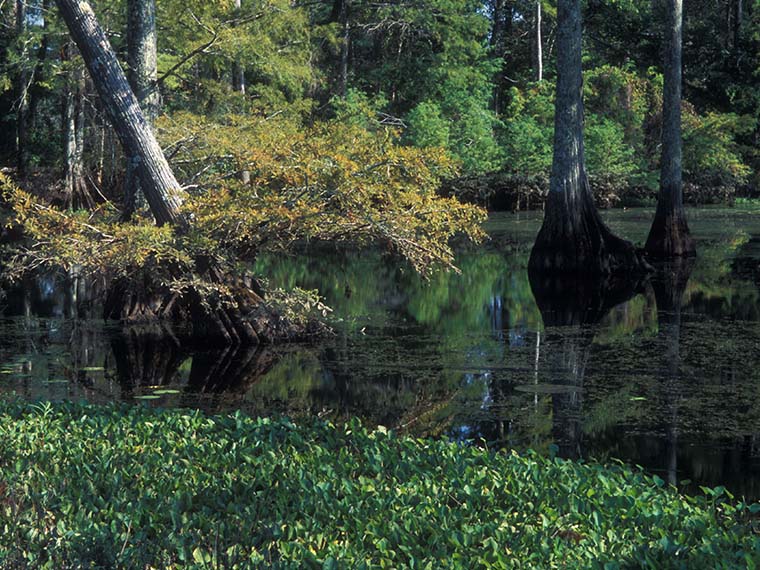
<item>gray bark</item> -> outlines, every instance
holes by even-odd
[[[84,151],[84,97],[85,81],[84,70],[80,67],[76,67],[69,70],[65,85],[63,111],[63,123],[62,127],[64,154],[64,197],[65,207],[70,208],[82,205],[91,205],[84,180],[84,167],[83,163]],[[63,50],[65,60],[71,61],[74,50],[73,45],[69,44]]]
[[[682,161],[681,104],[682,62],[682,0],[667,0],[667,19],[665,31],[662,138],[660,185],[656,214],[645,247],[648,254],[659,257],[670,257],[695,254],[695,244],[690,235],[683,204]]]
[[[237,59],[233,62],[232,71],[232,86],[234,91],[239,93],[245,96],[246,91],[245,70],[240,61]],[[239,172],[239,177],[242,183],[248,185],[251,179],[250,171],[245,169],[244,169]],[[242,3],[241,0],[234,0],[234,8],[239,11],[242,7]]]
[[[532,271],[595,274],[611,274],[643,268],[643,264],[630,243],[613,235],[602,221],[594,204],[585,169],[583,132],[584,114],[582,95],[582,70],[581,66],[582,38],[581,0],[558,0],[557,75],[553,158],[549,195],[546,203],[544,221],[531,253],[529,266]]]
[[[80,51],[115,131],[127,155],[132,157],[141,185],[153,214],[158,224],[170,223],[184,226],[180,210],[182,199],[180,187],[131,89],[108,40],[98,23],[88,2],[81,0],[56,0],[60,13]]]
[[[536,81],[541,82],[543,79],[543,50],[542,27],[542,6],[540,0],[536,0],[536,7],[535,30],[535,41],[534,52],[535,62],[534,64]]]
[[[245,94],[246,90],[245,70],[240,61],[236,59],[233,63],[232,74],[232,82],[233,90],[238,93]],[[234,8],[239,11],[242,7],[242,0],[234,0]]]
[[[128,46],[127,61],[129,83],[148,122],[152,124],[157,116],[159,108],[159,93],[157,87],[157,54],[156,9],[155,0],[127,0],[127,42]],[[125,195],[124,217],[128,219],[135,210],[144,206],[144,198],[135,169],[137,163],[133,157],[128,157],[125,178],[124,196]]]

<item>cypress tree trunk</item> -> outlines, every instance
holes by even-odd
[[[505,94],[508,88],[505,78],[504,68],[506,68],[507,63],[506,59],[507,55],[506,50],[507,37],[511,34],[512,16],[512,4],[507,0],[494,0],[492,18],[493,18],[490,42],[491,51],[493,56],[498,59],[502,67],[494,79],[493,104],[493,108],[495,112],[500,113],[503,109],[504,103],[508,98]]]
[[[539,82],[543,80],[543,50],[542,27],[542,9],[541,0],[536,0],[535,23],[535,31],[534,60],[535,79]]]
[[[79,67],[68,70],[63,99],[62,127],[64,155],[64,206],[68,208],[93,205],[86,187],[84,179],[83,153],[84,139],[84,113],[83,106],[85,82],[84,70]],[[74,48],[70,43],[63,48],[63,56],[65,61],[71,61]]]
[[[141,185],[153,214],[158,224],[169,223],[179,225],[186,224],[179,211],[182,201],[180,187],[131,89],[108,40],[98,23],[90,6],[85,0],[56,0],[60,13],[80,51],[114,129],[128,156],[132,157]]]
[[[695,244],[690,234],[683,205],[682,174],[681,100],[682,62],[682,0],[667,0],[668,11],[665,35],[665,61],[663,95],[663,115],[660,188],[655,216],[645,247],[647,253],[656,257],[672,257],[696,254]]]
[[[50,0],[42,0],[41,6],[42,32],[42,36],[36,56],[37,61],[33,73],[33,79],[29,96],[29,108],[28,112],[29,122],[33,131],[36,126],[35,123],[37,120],[37,110],[41,99],[47,89],[44,85],[44,69],[50,42],[49,21],[47,14],[49,8]]]
[[[245,69],[239,59],[235,59],[232,68],[232,86],[234,91],[245,96],[246,90]],[[251,178],[249,170],[244,169],[239,172],[239,178],[243,184],[250,184]],[[241,0],[234,0],[234,8],[239,12],[242,7],[242,3]]]
[[[244,95],[246,91],[245,70],[238,58],[233,62],[232,73],[232,82],[233,90]],[[242,0],[234,0],[234,8],[239,12],[242,7]]]
[[[159,94],[157,90],[157,48],[156,25],[156,7],[155,0],[127,0],[127,42],[128,46],[127,61],[129,83],[148,122],[152,124],[157,116],[159,108]],[[138,178],[135,171],[136,165],[135,157],[128,156],[125,178],[125,195],[124,218],[129,219],[136,209],[145,205]]]
[[[28,142],[29,90],[29,74],[26,68],[28,55],[26,46],[27,12],[26,6],[27,0],[16,0],[16,31],[18,39],[22,44],[20,68],[17,79],[17,101],[16,124],[17,130],[16,134],[17,140],[17,165],[18,175],[22,178],[28,174],[29,155]]]
[[[349,55],[350,43],[350,33],[349,0],[333,0],[332,10],[330,16],[330,21],[335,22],[340,24],[342,28],[342,39],[338,64],[336,83],[337,83],[336,90],[338,95],[345,97],[348,86]]]
[[[555,109],[554,149],[549,194],[546,203],[544,221],[531,253],[528,268],[535,272],[607,275],[645,269],[645,265],[630,243],[613,235],[603,222],[593,202],[585,167],[583,135],[583,120],[581,53],[581,19],[580,0],[558,0],[557,61],[557,86]]]

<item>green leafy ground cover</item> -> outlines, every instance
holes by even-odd
[[[754,568],[760,558],[760,539],[755,518],[760,506],[736,502],[724,489],[706,490],[705,497],[683,497],[660,480],[621,466],[606,467],[526,454],[497,453],[442,441],[417,440],[380,430],[369,433],[356,422],[342,427],[318,422],[298,426],[287,420],[254,419],[241,414],[210,416],[191,411],[157,411],[144,407],[0,403],[0,567],[29,568],[249,568],[253,567],[302,568],[478,568]]]

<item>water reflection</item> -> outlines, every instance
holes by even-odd
[[[551,349],[543,365],[544,375],[548,373],[551,378],[551,384],[538,385],[538,353],[536,363],[536,386],[551,394],[552,406],[552,434],[561,456],[575,459],[583,457],[583,401],[584,379],[596,330],[594,326],[604,318],[612,308],[630,299],[642,290],[644,283],[610,278],[591,281],[567,276],[548,276],[532,271],[529,276],[532,291],[546,330],[545,341]]]
[[[42,276],[7,295],[6,314],[16,316],[0,322],[0,391],[28,398],[143,401],[147,405],[198,407],[212,411],[242,408],[254,414],[284,413],[296,417],[318,415],[339,421],[353,416],[419,435],[440,435],[521,449],[529,447],[544,451],[556,444],[565,457],[619,458],[645,466],[671,481],[691,479],[701,484],[726,484],[738,492],[760,498],[760,375],[756,365],[760,336],[760,296],[756,276],[760,258],[760,223],[746,217],[737,227],[718,212],[693,216],[695,234],[707,236],[694,266],[662,267],[648,283],[591,285],[583,282],[546,282],[527,276],[527,252],[541,216],[504,216],[490,221],[493,242],[458,255],[461,274],[440,273],[427,283],[378,252],[311,251],[308,255],[262,259],[258,267],[275,286],[319,288],[337,314],[336,335],[319,344],[257,349],[206,350],[181,344],[169,328],[126,329],[97,320],[69,318],[98,315],[91,291],[74,279]],[[648,214],[628,211],[609,221],[646,234]]]

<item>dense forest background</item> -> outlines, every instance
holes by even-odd
[[[539,193],[547,184],[552,152],[556,11],[554,2],[445,0],[240,1],[158,0],[157,8],[159,116],[155,129],[179,177],[190,184],[202,184],[206,175],[223,172],[244,179],[265,153],[271,159],[307,130],[324,127],[321,143],[330,148],[335,125],[357,128],[402,146],[442,148],[455,165],[444,178],[457,178],[453,189],[482,196],[501,186]],[[51,0],[0,2],[0,162],[17,170],[18,178],[42,179],[48,188],[59,186],[64,201],[82,204],[123,195],[125,161],[81,62]],[[696,0],[686,3],[684,18],[684,92],[683,115],[685,193],[687,201],[729,200],[755,191],[760,180],[760,4],[755,0]],[[584,8],[584,46],[587,164],[594,188],[612,205],[624,195],[654,200],[657,190],[661,111],[663,10],[658,2],[635,0],[588,1]],[[127,62],[127,1],[93,2],[94,8],[122,62]]]

